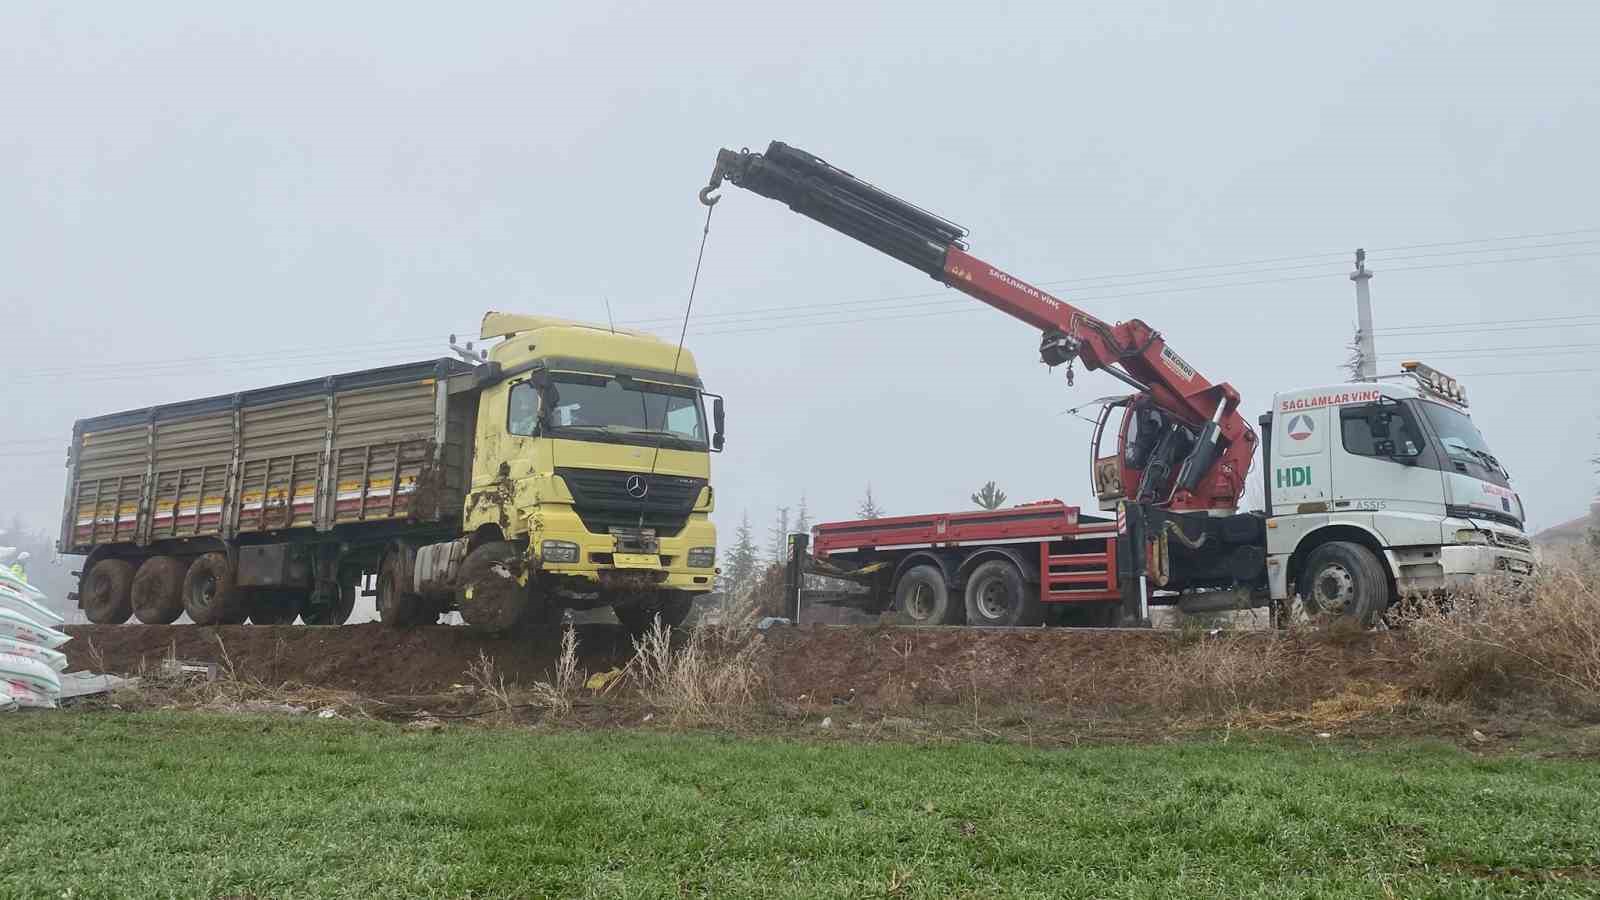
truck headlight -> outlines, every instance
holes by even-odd
[[[554,563],[574,563],[578,561],[579,555],[579,545],[573,542],[554,540],[544,540],[541,545],[541,556],[545,562]]]
[[[1482,531],[1474,529],[1460,529],[1455,532],[1455,539],[1458,544],[1488,544],[1490,541],[1488,534]]]
[[[712,546],[698,547],[690,549],[687,554],[687,566],[694,568],[711,568],[715,563],[716,548]]]

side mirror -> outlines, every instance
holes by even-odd
[[[714,428],[712,440],[712,449],[719,452],[723,449],[725,441],[725,410],[723,397],[713,397],[713,420]]]

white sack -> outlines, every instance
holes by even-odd
[[[37,660],[44,663],[57,672],[64,672],[69,664],[65,654],[42,646],[8,637],[0,637],[0,654],[9,654]]]
[[[65,619],[46,607],[6,584],[0,584],[0,608],[8,608],[49,627],[65,623]]]
[[[0,679],[16,683],[20,683],[38,692],[53,696],[61,693],[61,683],[58,675],[50,666],[39,660],[14,654],[0,653]]]
[[[40,645],[53,649],[71,640],[70,636],[43,625],[22,614],[0,606],[0,637],[7,637]]]
[[[22,707],[54,709],[58,707],[56,699],[49,695],[35,691],[22,683],[0,680],[0,697],[9,697],[13,702]]]

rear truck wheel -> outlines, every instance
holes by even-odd
[[[183,586],[188,564],[172,556],[154,556],[142,563],[132,581],[131,600],[133,614],[142,624],[163,625],[176,621],[184,612]]]
[[[909,569],[901,575],[895,588],[894,601],[897,623],[905,625],[960,625],[965,611],[952,598],[942,570],[935,565],[918,565]]]
[[[131,591],[135,573],[134,565],[122,559],[102,559],[94,564],[84,580],[80,594],[85,615],[91,623],[113,625],[125,623],[132,614]]]
[[[403,628],[426,624],[437,624],[438,607],[426,598],[412,591],[405,565],[399,554],[391,552],[385,556],[379,568],[376,604],[380,620],[386,625]]]
[[[298,615],[307,594],[304,590],[292,589],[260,589],[249,592],[246,602],[250,623],[257,625],[292,625]]]
[[[1043,609],[1036,587],[1027,583],[1018,568],[1008,560],[991,560],[977,565],[968,578],[964,595],[968,624],[995,627],[1037,626],[1043,622]]]
[[[646,594],[632,602],[613,604],[612,609],[619,622],[633,634],[642,634],[652,627],[655,619],[659,617],[663,626],[670,628],[680,628],[686,620],[693,605],[694,593],[670,590],[659,590],[654,595]]]
[[[457,579],[456,601],[464,623],[496,630],[513,630],[528,616],[530,604],[530,589],[523,579],[526,562],[519,548],[511,543],[495,541],[483,544],[470,552],[462,562]]]
[[[235,574],[226,554],[221,552],[203,554],[191,564],[184,578],[183,593],[185,610],[196,625],[241,624],[247,616],[245,599],[235,584]]]
[[[1308,615],[1348,618],[1367,626],[1375,624],[1389,605],[1390,593],[1386,571],[1376,555],[1366,547],[1352,542],[1333,541],[1322,545],[1312,552],[1299,579],[1298,591],[1303,609]]]
[[[352,613],[355,602],[357,585],[355,580],[338,583],[322,582],[319,591],[304,595],[300,609],[300,616],[305,625],[336,626],[345,624]]]

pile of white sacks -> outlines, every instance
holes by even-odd
[[[55,628],[65,621],[42,604],[44,594],[10,571],[0,568],[0,712],[23,707],[56,708],[61,689],[59,674],[67,667],[67,657],[56,649],[72,638]]]

